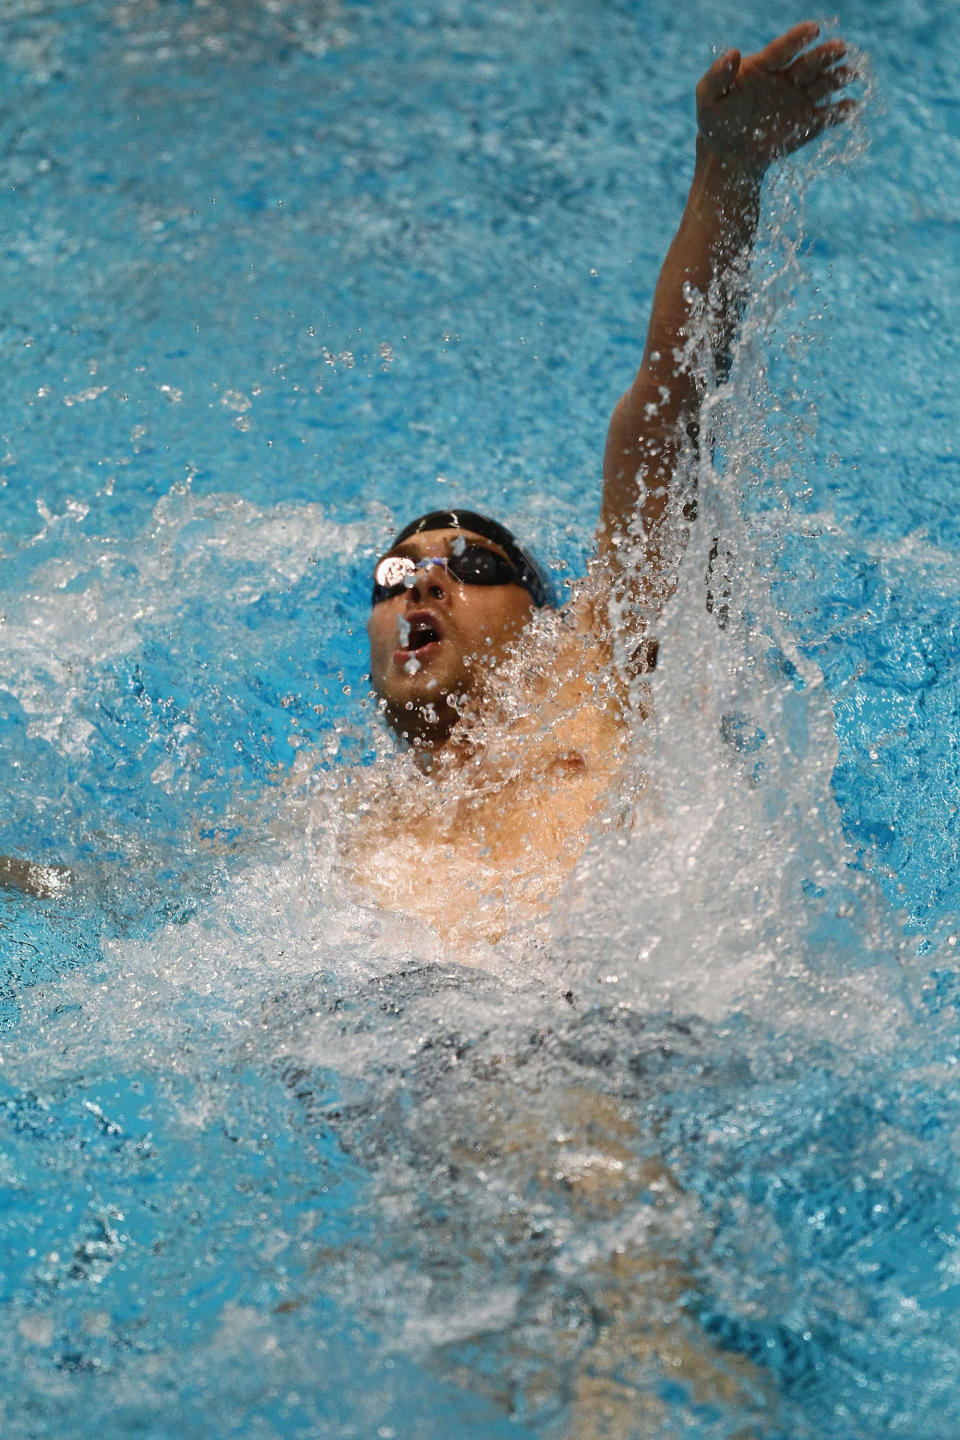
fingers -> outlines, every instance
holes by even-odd
[[[841,40],[835,39],[823,43],[802,55],[789,67],[790,78],[799,85],[804,86],[815,79],[826,69],[837,64],[847,52],[846,44]]]
[[[858,102],[850,99],[844,99],[829,105],[819,106],[812,110],[804,126],[800,143],[805,144],[818,136],[826,129],[842,124],[852,116],[859,107]]]
[[[841,124],[852,116],[860,107],[861,102],[851,99],[844,99],[826,107],[820,107],[816,113],[823,117],[820,128],[824,129],[828,127]]]
[[[783,69],[791,63],[819,33],[819,26],[814,22],[805,22],[795,26],[771,42],[751,59],[766,69]]]
[[[861,78],[857,67],[844,65],[825,71],[821,75],[801,85],[808,99],[816,102],[841,89]]]
[[[741,55],[739,50],[733,49],[720,56],[711,66],[701,80],[697,88],[697,99],[702,103],[715,101],[728,92],[740,67]]]

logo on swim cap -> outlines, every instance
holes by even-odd
[[[414,520],[400,531],[393,541],[395,546],[412,535],[433,530],[455,529],[469,531],[485,537],[502,548],[516,568],[519,584],[528,591],[537,607],[554,606],[556,602],[550,580],[531,553],[519,543],[509,529],[491,518],[470,510],[431,511]]]

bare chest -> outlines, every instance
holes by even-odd
[[[496,939],[513,923],[542,916],[562,881],[578,860],[619,769],[622,741],[619,730],[605,715],[592,715],[559,732],[509,735],[511,763],[489,752],[468,762],[456,776],[426,777],[411,791],[389,792],[351,829],[346,860],[357,884],[376,904],[420,917],[442,932]]]

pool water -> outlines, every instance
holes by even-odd
[[[540,933],[519,926],[474,968],[455,964],[439,936],[358,903],[332,862],[346,773],[386,761],[363,676],[370,561],[399,521],[462,498],[509,521],[566,578],[582,573],[598,507],[599,459],[611,406],[634,372],[656,272],[683,204],[692,150],[691,89],[718,44],[755,48],[792,19],[763,3],[520,3],[282,0],[8,0],[3,16],[0,520],[0,852],[70,865],[79,881],[67,896],[39,902],[1,891],[3,1431],[13,1437],[459,1437],[650,1436],[952,1440],[960,1428],[960,1194],[956,1183],[960,801],[954,337],[958,327],[958,12],[949,0],[843,0],[836,27],[870,55],[870,103],[861,121],[771,187],[754,270],[754,298],[730,384],[710,410],[717,452],[701,479],[701,512],[661,638],[643,802],[589,849]],[[704,575],[715,536],[714,593],[729,592],[727,624],[706,610]]]

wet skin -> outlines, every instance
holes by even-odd
[[[534,607],[529,593],[519,584],[483,585],[459,583],[442,565],[416,571],[410,588],[372,607],[367,627],[370,643],[372,685],[385,705],[386,718],[397,733],[428,749],[443,746],[461,715],[481,696],[486,671],[501,661],[530,618]],[[483,536],[463,530],[434,530],[412,535],[388,552],[418,560],[431,556],[448,556],[461,544],[477,544],[498,554],[506,553]]]
[[[547,654],[519,677],[508,669],[535,608],[528,592],[516,583],[485,586],[458,582],[441,564],[415,571],[411,588],[373,606],[368,624],[373,686],[396,733],[413,743],[415,761],[430,792],[418,787],[406,771],[399,783],[373,776],[347,843],[355,876],[384,909],[418,916],[444,936],[449,947],[481,964],[473,942],[498,939],[518,914],[529,920],[544,913],[561,880],[579,857],[623,756],[627,732],[614,689],[603,682],[610,669],[589,625],[591,606],[572,598],[565,624],[547,640]],[[438,530],[411,536],[389,552],[417,559],[454,554],[457,545],[475,543],[502,555],[498,546],[472,531]],[[505,728],[500,685],[490,682],[497,666],[510,694],[524,696]]]

